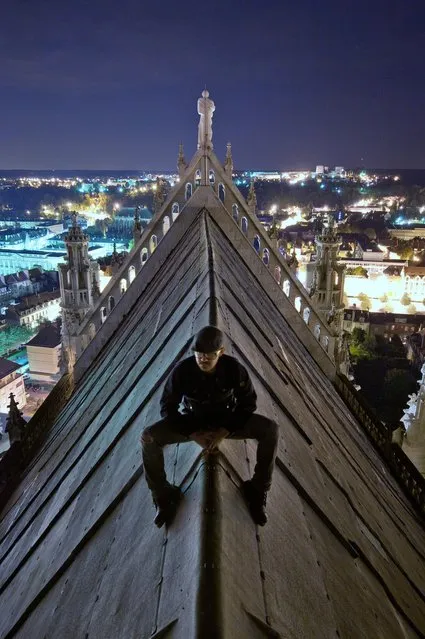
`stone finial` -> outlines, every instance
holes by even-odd
[[[10,404],[8,405],[9,411],[8,416],[6,422],[6,431],[9,435],[10,445],[17,441],[21,441],[23,436],[24,430],[26,426],[26,421],[22,416],[23,412],[19,410],[18,405],[15,400],[13,393],[10,393],[9,397],[10,399]]]
[[[254,180],[251,180],[249,192],[247,198],[247,203],[250,211],[255,217],[257,206],[257,200],[254,183]]]
[[[166,181],[159,177],[157,177],[156,184],[156,188],[153,202],[154,214],[157,214],[161,209],[163,205],[166,198]]]
[[[94,301],[100,297],[100,290],[98,282],[95,271],[93,271],[92,282],[92,295]]]
[[[226,156],[224,165],[224,169],[227,176],[231,179],[232,179],[233,167],[233,162],[231,144],[230,142],[227,143]]]
[[[142,234],[143,229],[140,220],[140,206],[136,206],[135,209],[134,215],[133,234],[134,245],[136,245],[140,238]]]
[[[181,178],[186,170],[187,166],[187,164],[184,155],[183,145],[181,142],[179,145],[179,151],[177,163],[177,168],[180,179]]]

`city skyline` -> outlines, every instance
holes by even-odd
[[[179,142],[183,141],[187,159],[196,149],[196,100],[206,84],[216,104],[213,127],[215,153],[224,158],[226,141],[232,141],[235,167],[255,166],[280,170],[313,167],[317,164],[392,168],[425,168],[425,154],[423,150],[425,90],[420,84],[425,7],[417,0],[408,3],[360,0],[351,8],[332,0],[324,6],[308,0],[297,3],[271,2],[259,11],[255,2],[216,3],[209,12],[200,12],[198,3],[188,2],[182,7],[166,1],[159,7],[142,7],[134,0],[91,2],[89,6],[78,0],[71,5],[45,0],[35,6],[25,1],[5,8],[0,28],[3,62],[0,74],[4,94],[0,109],[0,134],[3,142],[0,169],[116,170],[174,167]]]

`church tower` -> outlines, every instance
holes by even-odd
[[[100,294],[99,283],[99,264],[89,258],[88,251],[88,237],[77,223],[77,215],[74,211],[72,215],[72,225],[65,239],[67,251],[66,264],[60,264],[59,269],[62,315],[62,345],[65,367],[68,372],[72,371],[76,359],[80,354],[82,350],[81,340],[78,334],[80,325],[87,314],[93,307],[95,301]]]
[[[321,230],[315,237],[317,256],[316,261],[307,265],[307,286],[311,297],[323,318],[333,330],[337,337],[335,358],[341,372],[346,374],[348,361],[345,352],[347,347],[343,339],[343,315],[344,307],[343,298],[344,290],[345,266],[338,264],[337,257],[340,242],[336,230],[333,215],[329,214],[326,221],[323,225]]]

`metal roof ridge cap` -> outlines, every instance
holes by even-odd
[[[202,492],[199,559],[199,582],[196,595],[195,622],[195,639],[223,639],[221,579],[220,575],[221,555],[221,507],[217,476],[218,470],[217,460],[219,453],[205,454],[203,465],[201,467]]]

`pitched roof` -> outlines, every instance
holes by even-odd
[[[0,379],[2,379],[6,377],[13,372],[19,369],[21,365],[19,365],[14,362],[2,357],[0,357]]]
[[[61,342],[61,333],[59,328],[54,324],[48,324],[38,332],[26,345],[29,346],[34,346],[50,348],[54,348],[58,346]]]
[[[76,364],[77,387],[4,511],[0,529],[0,588],[0,636],[177,637],[210,639],[218,637],[389,637],[397,639],[424,635],[425,547],[423,524],[380,455],[332,383],[332,362],[263,260],[210,186],[198,187]],[[140,462],[139,436],[143,427],[159,418],[159,398],[164,381],[176,362],[190,352],[192,337],[204,324],[217,324],[226,334],[228,352],[235,355],[249,370],[258,393],[258,411],[279,421],[281,436],[269,506],[269,524],[259,531],[252,523],[239,492],[240,483],[253,471],[256,443],[225,440],[214,458],[204,458],[195,442],[165,448],[168,476],[186,492],[174,524],[164,532],[153,527],[153,509]],[[249,216],[242,202],[240,215]]]
[[[57,289],[53,291],[47,291],[36,294],[35,295],[25,296],[21,298],[19,304],[12,306],[11,309],[12,310],[19,314],[31,308],[34,308],[39,305],[47,302],[56,300],[60,298],[60,291],[61,290]]]

